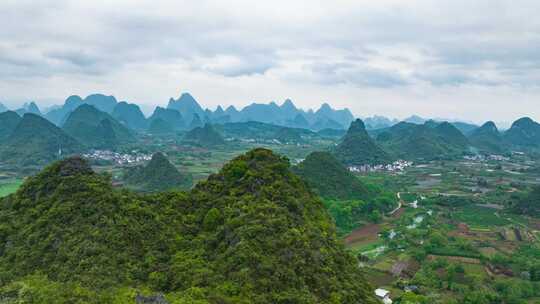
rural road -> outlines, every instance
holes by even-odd
[[[400,192],[397,192],[398,204],[397,208],[396,208],[389,213],[389,215],[392,215],[399,210],[402,206],[402,201],[401,197]]]

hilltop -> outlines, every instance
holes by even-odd
[[[293,172],[302,177],[313,190],[319,195],[324,198],[345,200],[358,199],[365,199],[368,195],[368,190],[363,184],[336,159],[329,152],[313,152],[307,156],[305,160],[293,168]]]
[[[26,103],[20,108],[14,111],[19,115],[22,116],[27,113],[34,114],[39,116],[43,115],[42,114],[39,108],[36,103],[32,101],[33,102]]]
[[[151,125],[155,120],[159,119],[171,126],[175,130],[181,130],[186,128],[186,124],[181,113],[179,111],[172,109],[167,109],[160,107],[156,107],[152,115],[148,119],[149,125]],[[164,124],[160,122],[159,124]]]
[[[511,128],[504,133],[503,137],[506,142],[519,149],[536,149],[540,148],[540,124],[527,117],[519,119],[512,124]]]
[[[90,148],[103,149],[114,149],[120,145],[133,142],[134,138],[130,130],[117,121],[107,113],[103,112],[88,104],[83,104],[71,112],[62,128],[68,134]]]
[[[186,120],[186,125],[191,125],[195,115],[196,115],[200,118],[205,116],[205,112],[203,109],[191,94],[187,93],[184,93],[176,100],[172,98],[170,99],[168,104],[167,109],[175,110],[179,112]]]
[[[354,165],[377,164],[385,164],[391,161],[391,157],[368,135],[363,122],[359,118],[353,122],[345,135],[341,141],[333,151],[334,156],[345,165],[349,166]]]
[[[377,135],[377,141],[392,155],[397,158],[406,159],[436,159],[460,156],[467,150],[469,144],[467,138],[454,126],[447,122],[440,123],[433,121],[428,121],[421,125],[404,122],[399,123],[389,128],[384,130]]]
[[[185,120],[185,125],[191,128],[201,126],[205,123],[237,123],[254,121],[282,126],[304,128],[318,130],[326,128],[344,129],[347,126],[354,120],[352,113],[347,109],[337,110],[333,109],[329,104],[325,103],[316,111],[305,111],[296,107],[291,99],[287,99],[280,105],[274,102],[266,104],[262,103],[252,103],[238,111],[234,106],[230,106],[224,111],[222,107],[218,106],[215,111],[203,108],[191,94],[187,93],[183,93],[178,99],[170,98],[167,109],[178,111]],[[200,120],[196,124],[192,124],[194,120]]]
[[[468,138],[472,145],[477,148],[482,152],[495,153],[501,153],[505,151],[505,145],[503,141],[503,138],[496,126],[492,121],[488,121],[480,127],[474,130],[469,134]]]
[[[127,127],[134,130],[143,130],[147,128],[147,122],[145,117],[140,109],[138,105],[125,102],[120,102],[115,106],[111,115],[113,117],[123,124]]]
[[[182,174],[172,165],[164,154],[158,152],[153,155],[149,163],[145,166],[138,166],[127,168],[124,173],[124,179],[127,184],[139,190],[151,192],[154,192],[180,188],[189,189],[192,184],[192,178],[188,175]]]
[[[49,120],[58,126],[62,126],[71,112],[72,112],[80,106],[84,104],[90,105],[103,112],[110,114],[112,114],[114,110],[118,103],[114,96],[107,96],[103,94],[92,94],[83,99],[77,95],[73,95],[68,97],[65,101],[63,105],[48,112],[44,116]]]
[[[4,162],[21,166],[40,166],[68,155],[82,151],[82,145],[76,140],[67,134],[61,129],[42,117],[34,114],[28,113],[24,115],[10,135],[5,141],[0,149],[0,159]]]
[[[189,144],[199,146],[208,147],[212,147],[226,144],[223,138],[219,132],[217,132],[211,124],[205,124],[204,127],[197,127],[185,134],[183,138],[183,142]]]
[[[189,93],[182,93],[178,99],[170,98],[166,108],[157,106],[152,116],[147,119],[140,110],[139,105],[125,101],[119,101],[113,96],[97,93],[83,98],[77,95],[68,96],[63,105],[50,106],[43,116],[58,126],[62,126],[71,112],[75,111],[81,105],[90,105],[102,112],[107,113],[133,130],[145,130],[153,119],[160,118],[171,124],[177,130],[202,126],[206,123],[218,124],[256,121],[281,126],[319,130],[327,128],[338,129],[344,129],[355,119],[349,109],[334,109],[327,103],[322,104],[319,109],[306,111],[297,107],[292,100],[286,99],[280,106],[276,102],[262,103],[252,103],[238,110],[234,106],[230,106],[225,110],[219,105],[214,111],[203,108],[195,98]],[[16,112],[21,115],[28,112],[42,115],[36,103],[32,102],[26,104]]]
[[[352,303],[376,304],[372,291],[357,265],[357,260],[347,253],[336,237],[334,226],[323,205],[289,169],[288,161],[264,149],[256,149],[236,158],[224,166],[220,172],[211,176],[188,193],[172,192],[149,196],[140,196],[126,190],[117,191],[112,188],[108,177],[93,172],[84,160],[75,158],[55,163],[34,177],[29,178],[16,193],[2,200],[0,204],[1,238],[9,241],[0,243],[0,277],[8,286],[9,292],[2,291],[2,298],[15,302],[31,291],[34,297],[49,302],[85,301],[115,303],[133,301],[134,289],[143,286],[152,293],[163,292],[171,303]]]

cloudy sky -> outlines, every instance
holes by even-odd
[[[169,97],[175,97],[188,90],[205,106],[212,108],[219,104],[243,106],[253,102],[282,101],[289,97],[302,108],[316,108],[324,101],[337,108],[348,107],[358,116],[378,114],[401,118],[414,113],[430,117],[459,118],[479,122],[484,120],[509,121],[526,114],[540,120],[540,10],[540,2],[522,0],[374,1],[307,1],[203,1],[127,0],[123,1],[1,0],[0,8],[0,102],[13,107],[27,100],[35,100],[41,105],[60,103],[69,95],[76,94],[83,96],[96,92],[114,95],[118,98],[151,106],[166,103]]]

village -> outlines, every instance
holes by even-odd
[[[108,150],[92,150],[91,152],[81,155],[85,158],[90,160],[109,161],[117,165],[135,164],[145,162],[151,159],[152,155],[150,154],[141,153],[135,150],[128,154],[126,153],[121,153],[115,152]]]
[[[373,165],[367,164],[356,166],[349,166],[348,169],[350,172],[357,173],[361,173],[384,172],[400,172],[413,165],[413,162],[404,160],[398,160],[390,164],[384,164]]]

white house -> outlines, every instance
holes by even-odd
[[[379,288],[375,290],[375,295],[385,304],[392,304],[392,300],[390,298],[390,293],[389,291],[384,289]]]

